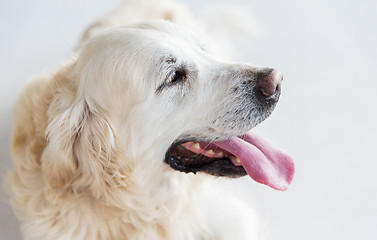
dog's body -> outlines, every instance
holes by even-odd
[[[219,187],[211,176],[181,173],[202,171],[216,175],[240,176],[246,174],[245,170],[232,160],[232,164],[222,158],[199,167],[195,159],[187,162],[175,155],[183,153],[175,149],[180,143],[196,140],[205,141],[219,141],[243,134],[268,116],[275,106],[280,90],[276,85],[267,100],[262,100],[252,92],[258,86],[265,96],[270,89],[264,84],[272,78],[269,69],[244,64],[221,62],[206,52],[195,34],[172,23],[158,20],[102,32],[98,30],[98,24],[84,35],[81,49],[75,58],[63,64],[53,74],[43,76],[31,82],[24,92],[16,106],[12,145],[15,168],[7,178],[13,207],[23,223],[23,232],[28,239],[228,239],[256,239],[257,231],[255,217],[251,208],[246,203]],[[283,187],[266,181],[255,179],[278,189]],[[260,75],[267,73],[268,78],[259,81]],[[100,25],[106,29],[111,25]]]

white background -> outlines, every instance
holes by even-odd
[[[256,128],[259,133],[271,139],[293,155],[296,163],[296,176],[289,190],[285,192],[278,192],[247,179],[234,182],[253,194],[260,217],[263,240],[332,240],[377,239],[377,117],[376,97],[377,83],[377,1],[299,0],[266,0],[262,1],[250,0],[218,1],[181,0],[188,4],[194,12],[206,5],[222,3],[247,6],[262,29],[257,35],[247,41],[239,41],[237,46],[240,50],[239,60],[261,65],[273,66],[284,72],[283,94],[276,110],[269,119]],[[12,117],[11,110],[17,96],[28,77],[55,65],[68,56],[84,28],[102,14],[116,5],[120,0],[39,0],[27,1],[15,0],[9,1],[1,0],[0,5],[0,154],[0,177],[4,176],[11,163],[8,149]],[[0,239],[20,239],[17,221],[10,209],[7,196],[0,191]]]

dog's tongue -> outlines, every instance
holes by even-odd
[[[243,167],[251,178],[260,183],[265,184],[275,189],[283,191],[287,189],[293,178],[294,172],[294,164],[292,158],[286,153],[281,150],[271,142],[254,134],[248,133],[239,137],[235,137],[222,141],[213,142],[213,144],[231,153],[239,158]]]

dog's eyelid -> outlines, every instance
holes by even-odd
[[[171,57],[166,58],[165,62],[169,64],[175,64],[177,61],[177,59],[173,57],[169,56]]]

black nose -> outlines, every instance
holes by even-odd
[[[283,79],[283,75],[281,73],[274,69],[269,69],[265,71],[264,71],[258,75],[257,82],[257,88],[263,96],[267,98],[278,95],[279,94],[274,94],[279,92],[281,87],[281,83]]]

